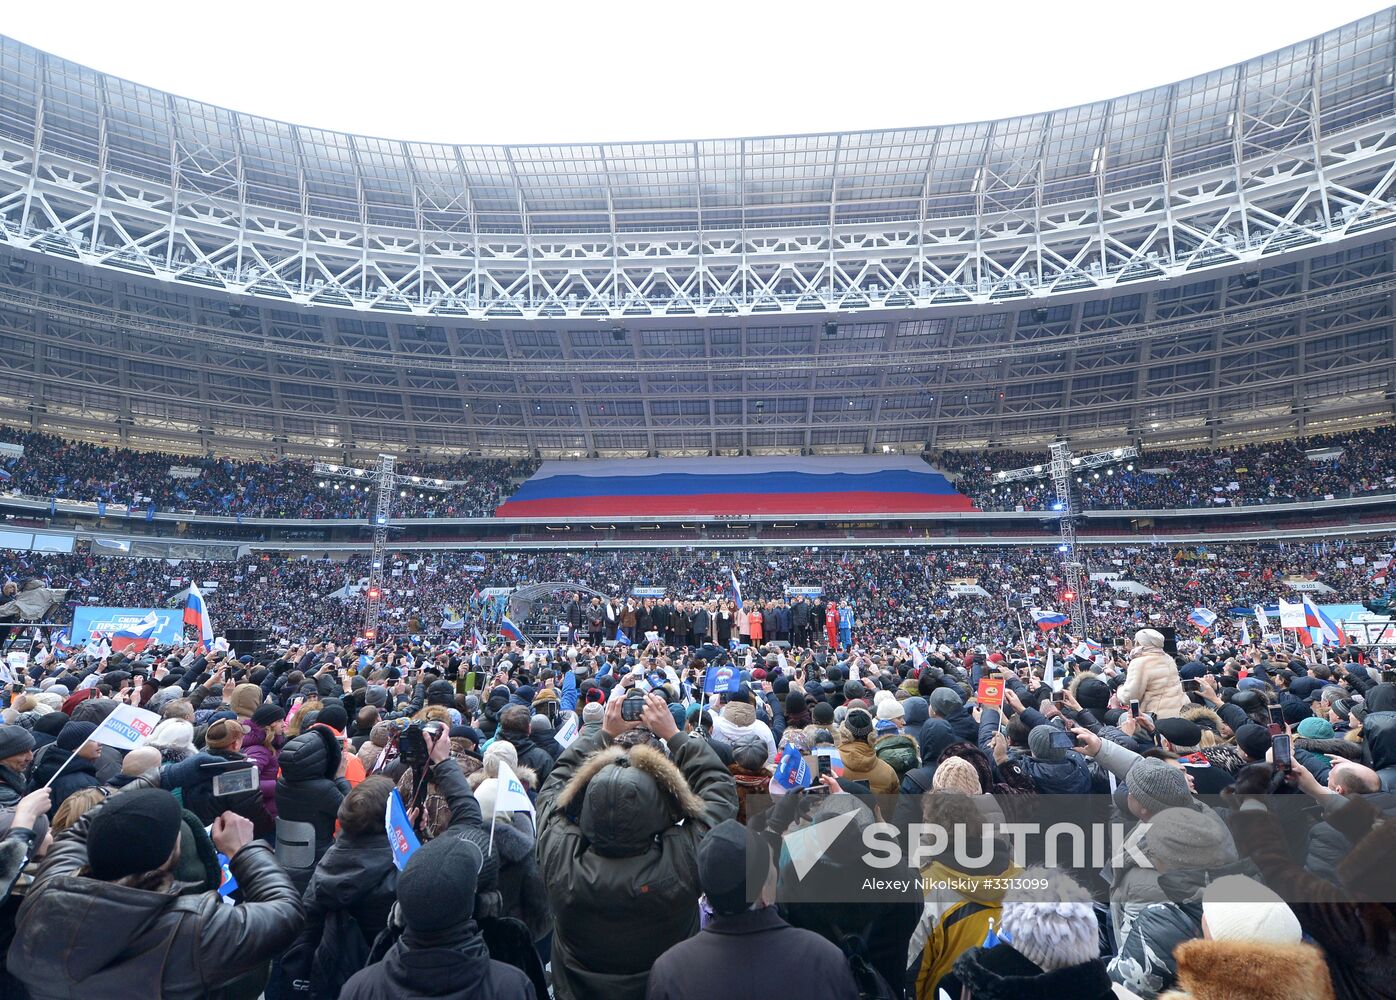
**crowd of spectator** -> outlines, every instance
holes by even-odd
[[[342,519],[370,517],[375,499],[370,476],[360,481],[316,474],[311,463],[296,460],[254,461],[148,452],[67,440],[54,435],[0,428],[0,441],[24,445],[24,458],[0,460],[4,490],[39,499],[53,498],[129,505],[140,514],[148,510],[228,516]],[[1219,450],[1146,450],[1140,457],[1077,474],[1078,505],[1085,509],[1176,509],[1310,501],[1396,490],[1396,427],[1383,428]],[[489,517],[539,465],[537,460],[463,458],[446,462],[402,462],[397,469],[403,480],[394,499],[395,517]],[[933,465],[954,475],[957,488],[985,511],[1046,510],[1056,501],[1043,452],[946,452],[927,457]],[[997,471],[1043,465],[1043,479],[1012,483],[997,482]],[[452,483],[442,491],[411,481],[412,476]],[[192,470],[188,478],[171,476],[171,468]]]
[[[361,481],[317,474],[312,463],[297,460],[253,461],[152,452],[74,441],[50,434],[0,429],[0,441],[24,446],[23,458],[0,460],[4,489],[24,496],[128,505],[143,514],[151,507],[160,512],[182,512],[222,516],[345,519],[370,517],[376,500],[370,476]],[[513,491],[517,479],[530,475],[538,463],[520,460],[464,458],[440,463],[409,461],[398,464],[397,471],[404,479],[393,501],[395,517],[488,517]],[[412,482],[412,476],[452,483],[445,489],[429,489]],[[171,468],[192,473],[172,475]]]
[[[670,599],[705,602],[731,598],[730,574],[737,573],[747,607],[789,606],[787,588],[820,587],[824,602],[851,608],[857,640],[882,643],[923,633],[940,642],[979,635],[1006,642],[1028,618],[1008,609],[1008,596],[1021,594],[1030,606],[1062,610],[1070,603],[1057,549],[1004,547],[991,549],[867,548],[862,549],[501,551],[397,553],[387,559],[384,603],[385,629],[404,634],[436,634],[445,618],[463,619],[465,637],[488,610],[482,591],[549,581],[573,581],[621,602],[637,587],[661,587]],[[1317,595],[1321,603],[1359,603],[1384,596],[1391,545],[1385,541],[1284,544],[1132,545],[1081,549],[1088,572],[1096,577],[1086,593],[1093,636],[1121,635],[1148,622],[1184,620],[1198,606],[1223,616],[1213,634],[1239,636],[1238,620],[1227,619],[1226,610],[1297,599],[1293,581],[1332,588]],[[363,622],[359,584],[369,576],[368,558],[328,559],[253,554],[233,562],[204,562],[7,552],[0,560],[0,571],[17,580],[47,575],[56,587],[69,587],[69,602],[133,608],[165,607],[194,580],[203,590],[219,628],[269,627],[287,638],[313,634],[346,641]],[[562,599],[539,606],[536,627],[550,628],[562,618]],[[989,596],[952,594],[951,587],[979,587]],[[1125,583],[1137,583],[1153,593],[1130,592]]]
[[[1083,509],[1170,509],[1284,503],[1396,491],[1396,428],[1386,427],[1217,450],[1145,450],[1140,456],[1097,469],[1075,473],[1078,506]],[[1048,455],[1044,452],[944,452],[931,459],[934,465],[956,475],[956,486],[983,511],[1048,510],[1058,500],[1048,473]],[[1005,483],[997,481],[997,472],[1043,466],[1042,479]]]

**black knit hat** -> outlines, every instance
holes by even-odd
[[[181,806],[171,793],[162,789],[143,788],[116,795],[101,806],[92,817],[87,838],[88,865],[92,877],[105,881],[114,881],[123,877],[158,869],[168,860],[178,840],[182,818]]]
[[[414,853],[397,879],[397,900],[403,920],[409,930],[420,933],[431,933],[454,926],[473,914],[477,882],[485,859],[476,844],[455,836],[441,836],[425,844]]]
[[[321,708],[316,720],[317,724],[324,725],[342,733],[348,725],[348,715],[341,702],[330,701]]]
[[[97,727],[89,722],[68,722],[58,734],[56,741],[58,749],[72,752],[77,750],[84,745]]]
[[[258,707],[251,717],[251,721],[264,728],[284,720],[286,716],[285,710],[275,703],[267,702]]]

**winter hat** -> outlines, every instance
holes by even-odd
[[[1167,808],[1152,816],[1140,844],[1143,853],[1164,873],[1172,871],[1216,868],[1233,863],[1237,858],[1234,842],[1224,822],[1212,810],[1185,808]],[[1168,765],[1153,765],[1164,768]]]
[[[398,877],[396,890],[399,910],[409,933],[435,933],[451,927],[473,916],[475,891],[485,859],[479,848],[469,841],[456,836],[441,836],[430,841],[415,851]]]
[[[252,722],[264,728],[268,727],[284,720],[286,715],[284,709],[274,703],[269,702],[261,705],[253,714],[251,718]]]
[[[1042,868],[1031,868],[1023,873],[1017,884],[1044,887],[1010,890],[1004,897],[1001,918],[1001,927],[1013,948],[1044,971],[1075,967],[1099,958],[1100,948],[1097,922],[1090,895],[1081,885],[1062,873]]]
[[[842,726],[851,740],[865,740],[872,732],[874,727],[871,715],[864,708],[849,710]]]
[[[823,726],[829,726],[833,724],[835,716],[834,707],[827,702],[817,702],[812,710],[812,717],[815,724]]]
[[[1060,731],[1048,724],[1041,724],[1033,728],[1029,733],[1028,742],[1031,754],[1034,759],[1045,762],[1059,762],[1066,759],[1067,749],[1062,747],[1052,745],[1053,736]]]
[[[1269,688],[1262,679],[1254,677],[1247,677],[1239,680],[1237,684],[1238,691],[1251,690],[1265,692]]]
[[[590,724],[599,723],[604,720],[604,707],[599,703],[594,702],[584,706],[582,713],[582,718],[583,724]]]
[[[742,738],[732,746],[733,764],[753,774],[762,772],[767,762],[769,754],[766,746],[760,737],[754,735],[748,738]]]
[[[227,720],[220,720],[210,724],[205,733],[205,745],[208,750],[219,750],[234,747],[246,732],[239,722]]]
[[[751,900],[765,883],[770,863],[770,853],[764,842],[736,819],[727,819],[713,827],[699,844],[697,859],[699,883],[714,913],[728,915],[742,912],[750,908]]]
[[[1252,761],[1263,761],[1271,746],[1271,736],[1266,728],[1254,723],[1248,723],[1239,727],[1235,732],[1237,745]]]
[[[388,692],[386,688],[380,685],[370,685],[367,689],[365,695],[366,704],[381,708],[386,707]]]
[[[874,694],[872,703],[874,707],[878,707],[885,701],[894,699],[894,695],[891,691],[884,689],[879,689]]]
[[[880,722],[884,720],[896,722],[905,718],[905,712],[902,704],[898,702],[887,692],[881,692],[889,695],[877,705],[877,718]]]
[[[957,710],[963,707],[963,702],[959,694],[953,689],[946,687],[938,687],[931,693],[929,701],[931,710],[937,715],[943,717],[953,714]]]
[[[1209,937],[1214,940],[1250,940],[1281,944],[1298,943],[1302,937],[1302,929],[1295,914],[1279,895],[1260,883],[1246,876],[1230,875],[1214,880],[1202,893],[1202,910]]]
[[[977,770],[968,761],[958,757],[948,757],[937,766],[932,782],[932,791],[953,792],[966,795],[978,795],[983,792]]]
[[[504,740],[495,740],[485,751],[482,757],[482,767],[487,777],[494,777],[498,775],[499,762],[503,761],[509,768],[517,773],[519,765],[518,761],[517,750],[514,745]]]
[[[1190,808],[1194,802],[1183,771],[1169,764],[1150,759],[1141,759],[1132,765],[1125,776],[1129,793],[1149,814],[1156,814],[1173,807]]]
[[[135,778],[161,765],[161,758],[159,750],[153,747],[143,746],[131,749],[122,760],[121,772],[124,776]]]
[[[89,722],[68,722],[59,733],[56,740],[57,749],[73,752],[77,750],[84,745],[97,727]]]
[[[1105,682],[1094,676],[1082,675],[1081,679],[1075,685],[1074,696],[1083,709],[1094,712],[1102,712],[1108,708],[1111,694],[1110,688]]]
[[[450,681],[442,679],[431,682],[426,691],[426,704],[431,705],[441,705],[446,706],[453,705],[455,700],[455,691]]]
[[[1139,647],[1147,647],[1162,650],[1166,639],[1162,633],[1154,629],[1145,628],[1136,632],[1134,636],[1134,646]]]
[[[1285,722],[1291,726],[1297,726],[1307,719],[1314,717],[1310,705],[1306,702],[1288,700],[1282,703],[1282,711]]]
[[[154,788],[142,788],[113,796],[93,813],[87,833],[88,868],[92,877],[104,881],[114,881],[126,876],[158,869],[168,860],[178,840],[182,821],[182,812],[178,801],[168,791]]]
[[[552,723],[547,716],[541,714],[531,715],[530,724],[530,734],[538,736],[550,736],[554,733],[554,728]]]
[[[0,727],[0,760],[26,752],[35,748],[35,741],[31,732],[19,725],[5,725]]]
[[[846,700],[851,700],[860,699],[865,696],[866,691],[860,681],[851,679],[844,684],[843,692]]]
[[[929,705],[925,698],[913,695],[900,704],[904,712],[904,723],[908,728],[917,729],[929,718]]]
[[[1157,720],[1155,724],[1156,731],[1176,747],[1185,748],[1194,748],[1200,744],[1202,737],[1201,727],[1196,723],[1180,717],[1171,717]]]
[[[316,717],[316,724],[326,726],[338,732],[344,732],[348,724],[348,717],[347,712],[341,703],[336,701],[330,701],[323,706]]]
[[[483,823],[489,823],[494,819],[498,785],[498,778],[486,778],[474,790],[474,794],[480,809]],[[511,819],[511,814],[502,814],[501,819],[507,821]]]
[[[1326,720],[1315,717],[1309,717],[1299,723],[1296,732],[1301,738],[1317,740],[1329,740],[1334,738],[1334,732],[1332,724]]]
[[[229,705],[239,718],[251,718],[263,701],[262,690],[258,685],[248,683],[236,685],[229,700]]]
[[[787,717],[796,715],[806,710],[806,702],[804,694],[799,692],[790,692],[785,699],[785,713]]]

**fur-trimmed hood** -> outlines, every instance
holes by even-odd
[[[657,835],[681,819],[699,819],[707,809],[702,799],[692,791],[679,769],[660,751],[644,745],[627,748],[612,746],[593,754],[581,765],[558,796],[557,803],[577,824],[597,854],[613,857],[625,857],[643,853]]]
[[[1216,940],[1194,939],[1179,945],[1175,950],[1179,988],[1160,995],[1158,1000],[1235,1000],[1239,984],[1244,983],[1244,1000],[1333,1000],[1334,994],[1322,953],[1312,946],[1304,943],[1275,944],[1250,940]]]

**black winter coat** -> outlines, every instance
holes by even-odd
[[[364,969],[351,978],[340,994],[341,1000],[400,1000],[407,997],[429,997],[444,1000],[539,1000],[527,976],[517,968],[492,960],[475,923],[467,920],[458,932],[446,935],[446,940],[415,940],[410,931],[390,949],[383,960]]]
[[[955,963],[953,971],[941,979],[937,987],[958,1000],[967,986],[969,1000],[1057,1000],[1064,997],[1073,1000],[1111,1000],[1115,995],[1103,961],[1098,959],[1082,964],[1046,972],[1006,943],[990,948],[974,948],[964,953]]]
[[[79,996],[158,996],[165,1000],[219,996],[235,979],[262,966],[283,949],[300,924],[302,911],[297,892],[266,845],[255,841],[234,855],[229,866],[246,901],[231,907],[215,892],[184,896],[120,886],[77,875],[87,864],[86,839],[91,820],[103,807],[99,804],[56,841],[40,868],[18,912],[15,937],[7,958],[8,970],[24,983],[32,1000],[64,1000]],[[59,936],[82,942],[78,948],[56,946]],[[142,781],[128,787],[148,787]]]
[[[395,891],[398,872],[386,838],[380,832],[359,838],[342,832],[318,864],[303,897],[306,914],[305,926],[282,962],[288,979],[311,982],[312,995],[318,996],[333,992],[323,990],[312,967],[319,953],[326,967],[337,968],[341,963],[335,953],[344,942],[327,938],[324,933],[328,913],[335,911],[347,912],[358,926],[365,946],[370,947],[377,936],[386,926],[396,898]]]
[[[655,963],[649,977],[646,1000],[712,1000],[717,997],[796,997],[800,1000],[846,1000],[857,995],[857,986],[842,950],[817,934],[790,926],[772,906],[737,914],[714,916],[702,932],[669,948]]]
[[[276,787],[277,817],[289,821],[309,823],[315,830],[314,860],[318,863],[333,839],[337,810],[351,786],[338,774],[342,752],[341,744],[335,735],[322,727],[313,727],[308,731],[287,742],[281,752],[279,760],[281,771]],[[304,891],[313,869],[295,869],[289,873],[300,891]]]
[[[51,805],[48,815],[51,821],[63,802],[74,793],[85,788],[100,786],[94,762],[81,757],[75,757],[64,766],[70,755],[70,751],[63,751],[56,746],[47,751],[34,769],[30,782],[31,791],[44,787],[61,766],[61,771],[50,786]]]
[[[517,753],[519,764],[530,768],[536,773],[540,787],[552,771],[555,761],[553,756],[533,741],[532,737],[515,737],[501,734],[500,738],[513,744]]]

